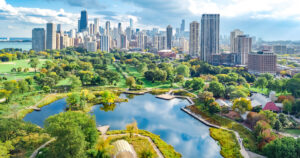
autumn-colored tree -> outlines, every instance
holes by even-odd
[[[246,111],[250,111],[252,109],[251,102],[251,101],[245,98],[238,98],[240,99],[235,99],[233,104],[232,109],[240,113],[240,114],[244,114]]]

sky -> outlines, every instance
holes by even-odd
[[[221,20],[220,29],[221,35],[225,35],[229,36],[230,32],[235,29],[240,29],[251,36],[260,37],[265,40],[300,40],[300,0],[0,0],[0,37],[31,37],[31,32],[33,28],[40,27],[45,27],[47,22],[61,23],[65,31],[73,28],[77,28],[77,21],[79,18],[81,10],[87,9],[89,18],[92,23],[94,17],[100,18],[100,25],[104,26],[105,21],[110,20],[113,26],[117,26],[117,22],[122,22],[123,28],[129,25],[129,20],[131,17],[134,21],[134,27],[142,29],[152,29],[154,26],[163,30],[170,24],[174,29],[179,27],[182,19],[186,19],[186,31],[188,31],[190,22],[195,21],[200,22],[202,13],[217,13],[221,15]]]

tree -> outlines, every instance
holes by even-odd
[[[142,158],[153,158],[154,156],[153,152],[149,149],[144,148],[141,153],[140,156]]]
[[[225,88],[220,82],[216,81],[212,81],[209,85],[208,91],[212,92],[213,93],[215,97],[220,97],[224,96]]]
[[[15,148],[11,145],[11,141],[8,141],[4,143],[3,142],[2,143],[0,139],[0,157],[3,158],[10,158],[10,150],[12,150]]]
[[[101,93],[101,100],[103,104],[111,104],[115,102],[116,96],[113,92],[108,91],[104,91],[102,92]]]
[[[252,109],[251,102],[251,101],[245,98],[238,98],[240,99],[235,99],[233,105],[232,109],[239,112],[240,114],[244,114],[246,111],[250,111]]]
[[[36,72],[36,70],[38,66],[40,63],[40,61],[36,58],[32,58],[29,62],[28,64],[33,68],[35,69],[35,74]]]
[[[71,85],[71,89],[74,90],[78,89],[82,86],[82,82],[81,82],[80,78],[73,75],[73,76],[70,77]]]
[[[275,129],[278,131],[280,131],[282,129],[282,125],[280,121],[278,120],[276,120],[274,128]]]
[[[68,105],[70,106],[68,107],[72,110],[78,110],[82,109],[80,107],[80,94],[77,92],[73,92],[75,93],[72,93],[68,96],[66,100]]]
[[[108,70],[105,72],[105,77],[106,77],[110,85],[114,84],[114,83],[119,81],[120,79],[120,77],[118,73],[114,71]]]
[[[184,80],[184,76],[182,75],[177,75],[174,80],[174,82],[177,82],[175,83],[179,82],[183,82]]]
[[[177,74],[179,75],[183,75],[185,77],[189,77],[190,75],[190,71],[188,66],[186,65],[180,64],[182,65],[179,65],[176,69]]]
[[[131,76],[129,77],[127,77],[126,80],[126,85],[130,87],[128,88],[132,88],[135,84],[135,78]]]
[[[41,79],[41,83],[42,87],[45,86],[50,86],[48,87],[53,88],[56,84],[56,82],[54,78],[50,77],[45,77]]]
[[[296,139],[295,139],[291,137],[285,137],[277,139],[276,140],[271,142],[268,144],[263,148],[263,152],[267,157],[278,158],[294,158],[299,157],[300,153],[300,138]]]
[[[3,98],[7,99],[5,100],[8,101],[9,97],[12,92],[5,89],[0,89],[0,96],[1,100]]]
[[[283,101],[283,111],[286,113],[290,114],[292,111],[293,105],[292,101],[286,99],[286,100]]]
[[[191,86],[193,90],[201,90],[204,86],[204,80],[201,78],[193,78],[192,82],[192,86]]]
[[[43,91],[46,93],[50,93],[51,89],[49,86],[43,86]]]
[[[50,117],[46,119],[45,124],[45,129],[51,136],[56,138],[56,140],[51,147],[54,152],[52,153],[57,155],[53,157],[59,156],[60,157],[85,157],[85,151],[92,148],[97,143],[98,133],[96,127],[96,123],[92,116],[84,113],[68,111],[68,112],[61,113]]]
[[[293,95],[293,96],[297,98],[300,97],[300,78],[294,78],[287,81],[287,88]]]
[[[101,136],[100,140],[99,138],[97,143],[96,146],[97,153],[96,158],[111,158],[112,153],[113,155],[113,150],[114,146],[109,144],[109,141],[105,141]]]
[[[219,104],[217,102],[213,102],[209,104],[208,109],[211,114],[212,114],[220,112],[221,108]]]
[[[135,121],[130,124],[126,125],[126,130],[130,133],[130,137],[133,137],[133,134],[138,133],[138,129],[137,122]]]
[[[268,82],[268,80],[264,77],[258,77],[254,84],[255,86],[260,88],[263,89],[267,86]]]
[[[267,110],[263,110],[258,113],[264,115],[268,123],[269,123],[273,128],[277,119],[277,114],[271,111]]]

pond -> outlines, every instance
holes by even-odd
[[[90,113],[90,114],[94,116],[98,125],[110,125],[110,130],[119,129],[125,129],[125,125],[137,120],[138,128],[146,130],[161,136],[162,139],[173,146],[176,150],[182,154],[184,158],[217,158],[222,157],[220,154],[220,148],[217,143],[217,142],[212,139],[209,134],[209,127],[196,120],[187,114],[180,110],[180,108],[189,104],[188,100],[179,99],[167,100],[157,99],[154,95],[148,94],[135,96],[132,98],[122,94],[121,97],[131,98],[128,102],[120,103],[113,106],[108,106],[98,105],[94,106]],[[50,116],[64,111],[66,104],[65,99],[62,99],[42,108],[41,111],[35,111],[27,115],[23,120],[28,121],[43,127],[43,121]]]

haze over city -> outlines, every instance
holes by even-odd
[[[220,35],[229,35],[229,32],[236,28],[240,29],[247,33],[265,40],[300,40],[296,32],[300,32],[300,11],[298,8],[300,2],[297,0],[291,0],[287,1],[281,0],[224,0],[188,0],[184,1],[176,0],[117,0],[113,1],[107,0],[84,0],[80,1],[74,0],[28,0],[24,1],[8,0],[0,0],[0,18],[6,25],[0,25],[0,37],[31,37],[31,30],[35,27],[40,27],[49,22],[61,23],[65,29],[70,29],[76,26],[77,21],[80,16],[79,12],[83,9],[88,9],[90,19],[97,17],[100,18],[100,25],[104,25],[105,21],[109,20],[112,22],[112,26],[116,26],[118,22],[122,22],[124,26],[129,26],[129,17],[134,20],[135,27],[142,29],[149,29],[156,27],[163,29],[170,24],[175,28],[180,26],[180,19],[186,19],[187,23],[194,21],[200,21],[202,13],[219,13],[221,16]]]

